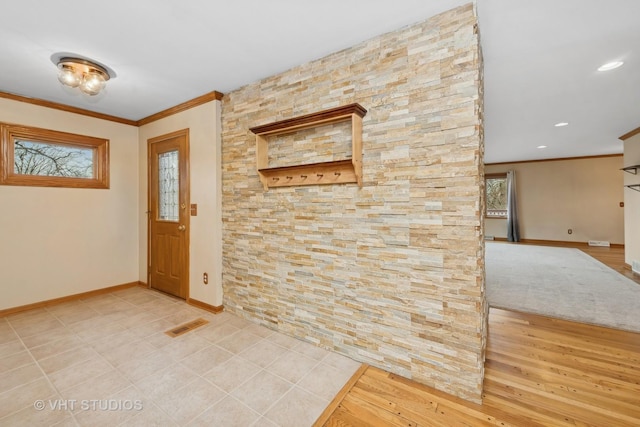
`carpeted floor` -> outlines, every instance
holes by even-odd
[[[491,307],[509,309],[632,331],[640,333],[640,286],[634,282],[581,251],[573,248],[505,244],[496,242],[486,242],[486,281],[487,297]]]

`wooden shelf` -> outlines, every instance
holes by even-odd
[[[271,187],[357,183],[361,188],[362,184],[362,118],[368,111],[358,104],[350,104],[339,107],[289,119],[250,128],[256,137],[257,169],[265,190]],[[334,123],[351,121],[352,139],[352,159],[278,167],[268,167],[268,147],[267,136],[279,135],[303,129]]]
[[[640,165],[631,165],[633,166],[628,166],[620,169],[628,173],[636,175],[637,174],[639,169],[640,169]]]

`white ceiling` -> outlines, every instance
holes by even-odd
[[[0,91],[52,101],[135,121],[217,89],[223,93],[355,44],[382,33],[408,25],[468,2],[464,0],[268,0],[213,1],[209,0],[114,0],[102,4],[76,0],[21,0],[2,3],[0,34]],[[493,162],[622,153],[621,135],[640,126],[640,0],[477,0],[481,37],[485,63],[485,162]],[[92,98],[58,84],[51,55],[58,52],[71,52],[103,62],[117,73],[103,93]],[[607,73],[596,72],[596,67],[613,60],[625,60],[625,66]],[[554,128],[554,122],[569,121],[568,127]]]
[[[495,162],[622,153],[622,143],[618,137],[640,126],[640,0],[478,0],[478,11],[485,64],[485,123],[486,163]],[[606,62],[624,60],[624,66],[608,72],[598,72],[597,68]],[[559,122],[569,122],[569,126],[558,128],[552,126]],[[540,145],[547,145],[547,149],[536,149]]]

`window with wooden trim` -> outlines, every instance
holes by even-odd
[[[489,174],[485,175],[486,212],[485,213],[487,218],[507,218],[507,175],[506,174]]]
[[[109,189],[109,140],[87,136],[19,125],[0,123],[0,184],[11,185]]]

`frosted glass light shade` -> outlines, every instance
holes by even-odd
[[[98,72],[90,72],[85,74],[80,85],[80,89],[82,92],[92,96],[97,94],[106,86],[106,82],[103,76]]]
[[[75,87],[79,86],[82,80],[82,74],[78,73],[71,67],[62,66],[58,74],[58,80],[63,84],[71,87]]]

